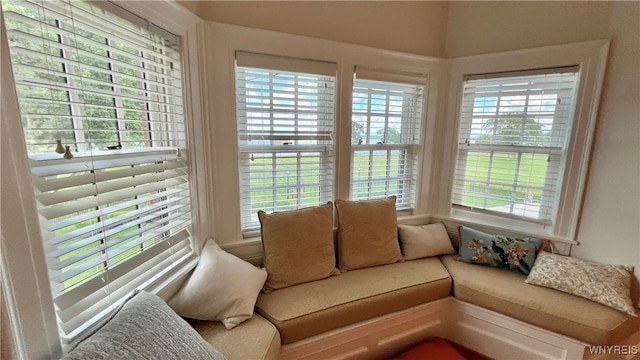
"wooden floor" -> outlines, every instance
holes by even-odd
[[[474,351],[452,342],[450,342],[454,348],[468,360],[493,360],[490,358],[485,356]]]
[[[436,337],[420,343],[409,349],[391,358],[394,360],[475,360],[492,360],[492,359],[460,345],[443,338]]]

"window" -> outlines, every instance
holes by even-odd
[[[442,150],[433,185],[434,219],[490,228],[498,232],[544,237],[566,245],[574,244],[581,215],[585,187],[609,45],[608,41],[588,42],[465,57],[448,60],[449,79],[446,118],[438,127],[434,147]]]
[[[352,165],[351,174],[351,199],[355,200],[379,198],[393,195],[397,196],[397,210],[410,210],[414,208],[418,168],[418,157],[420,146],[426,78],[414,75],[383,73],[359,68],[356,73],[353,90],[351,132]]]
[[[333,199],[333,142],[335,90],[335,64],[238,52],[236,56],[236,91],[240,174],[241,216],[242,228],[245,232],[259,229],[258,211],[282,211],[317,205]]]
[[[458,138],[458,148],[453,195],[453,205],[549,225],[552,223],[557,208],[559,191],[563,178],[563,167],[573,116],[578,67],[572,67],[520,72],[465,76],[463,85]]]
[[[186,132],[183,113],[179,38],[110,3],[97,5],[79,1],[36,2],[3,0],[2,5],[22,121],[56,313],[63,342],[72,342],[103,318],[135,289],[146,288],[194,266],[195,254],[192,247],[190,190]],[[118,15],[105,10],[111,6]]]

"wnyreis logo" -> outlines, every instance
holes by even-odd
[[[631,345],[614,345],[610,346],[590,346],[589,348],[590,354],[595,355],[637,355],[639,352],[637,345],[629,346]]]

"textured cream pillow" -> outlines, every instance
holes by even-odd
[[[398,225],[398,232],[402,250],[403,256],[405,260],[410,260],[447,254],[454,254],[455,252],[445,227],[441,222],[432,224],[416,226],[406,225]]]
[[[277,212],[268,214],[263,211],[258,212],[261,225],[262,242],[264,251],[264,263],[268,276],[264,289],[265,292],[307,282],[326,278],[340,273],[336,267],[333,228],[333,204],[329,202],[324,205],[291,211]]]
[[[396,197],[392,196],[385,199],[360,201],[346,201],[336,200],[336,205],[338,217],[338,239],[340,270],[344,272],[350,270],[398,262],[403,261],[398,241],[397,221],[395,203]]]
[[[629,266],[600,264],[570,257],[557,255],[545,252],[540,252],[530,273],[525,281],[530,284],[552,288],[591,300],[608,306],[636,317],[636,310],[633,306],[630,294],[633,267]]]
[[[173,308],[175,312],[184,317],[202,320],[214,320],[221,321],[228,330],[252,317],[257,297],[267,277],[266,271],[262,270],[239,258],[222,250],[213,240],[207,240],[204,247],[198,264],[192,274],[168,303]]]

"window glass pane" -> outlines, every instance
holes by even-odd
[[[283,211],[318,205],[333,199],[333,144],[335,84],[335,76],[237,66],[236,71],[236,90],[240,173],[242,230],[249,231],[259,228],[258,211]]]
[[[355,78],[354,83],[353,94],[351,143],[352,147],[351,199],[355,200],[381,198],[392,195],[397,195],[397,208],[405,210],[413,208],[415,201],[415,190],[417,173],[418,151],[420,144],[420,130],[422,126],[422,119],[424,99],[424,86],[360,79]]]
[[[557,189],[562,181],[561,166],[571,124],[577,74],[574,70],[562,72],[551,69],[546,73],[539,71],[531,75],[525,74],[492,78],[469,78],[464,81],[463,98],[460,116],[459,143],[453,195],[453,204],[505,214],[538,222],[549,223],[557,202]]]

